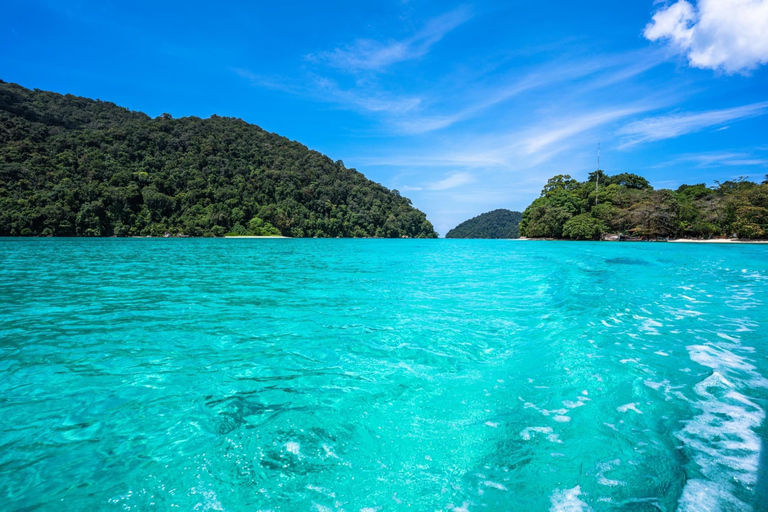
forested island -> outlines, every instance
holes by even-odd
[[[165,236],[282,235],[296,237],[390,237],[434,238],[438,236],[424,214],[397,192],[367,179],[362,174],[300,144],[238,119],[213,116],[207,119],[192,117],[175,119],[167,114],[154,118],[106,102],[26,88],[0,81],[0,236]]]
[[[522,216],[520,212],[512,211],[505,209],[497,209],[477,216],[461,223],[446,234],[446,238],[494,239],[500,239],[517,238],[519,235],[519,226]]]
[[[768,237],[768,176],[761,184],[742,178],[717,183],[712,188],[703,184],[683,185],[675,190],[664,189],[654,190],[646,179],[636,174],[626,173],[610,176],[601,171],[590,173],[587,181],[580,182],[567,175],[558,175],[548,180],[539,197],[523,212],[520,228],[523,237],[586,240],[600,239],[601,234],[614,233],[651,239],[661,237],[687,237],[704,239],[736,236],[743,239],[762,239]]]

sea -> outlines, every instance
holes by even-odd
[[[717,511],[768,510],[768,246],[655,243],[544,242],[506,240],[192,239],[17,239],[0,239],[0,510],[362,511]]]

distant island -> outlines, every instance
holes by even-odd
[[[502,239],[517,238],[519,235],[519,227],[522,217],[520,212],[503,209],[497,209],[480,215],[463,222],[448,232],[445,237],[447,238],[490,239]]]
[[[238,119],[213,116],[207,119],[192,117],[174,119],[167,114],[154,118],[102,101],[26,88],[0,81],[0,236],[211,236],[238,235],[309,237],[341,237],[434,238],[438,236],[423,212],[414,208],[409,199],[365,178],[362,174],[300,144]]]
[[[548,180],[539,197],[523,211],[520,232],[524,237],[583,240],[598,240],[605,234],[621,234],[642,239],[669,238],[691,238],[706,239],[736,236],[741,239],[753,240],[768,238],[768,177],[760,184],[744,178],[716,183],[712,188],[704,184],[682,185],[675,190],[663,189],[654,190],[646,179],[636,174],[624,173],[610,176],[601,171],[590,173],[587,181],[580,182],[567,175],[558,175]]]

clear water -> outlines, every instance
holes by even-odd
[[[766,510],[768,467],[766,412],[768,405],[768,246],[731,246],[435,240],[4,240],[0,242],[0,496],[3,510],[412,510]]]

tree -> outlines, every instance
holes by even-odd
[[[525,224],[524,234],[528,237],[540,238],[558,238],[562,237],[564,224],[573,216],[569,211],[560,206],[538,206],[527,209],[528,215],[524,216]]]
[[[482,214],[466,221],[460,224],[446,234],[446,238],[483,238],[490,239],[517,238],[519,235],[519,227],[522,217],[521,212],[514,212],[503,209],[500,209]]]
[[[589,180],[574,185],[568,175],[558,175],[549,180],[542,193],[523,213],[520,228],[523,234],[530,237],[543,237],[583,239],[594,239],[601,231],[631,233],[645,237],[686,236],[709,238],[715,236],[730,236],[734,233],[743,238],[768,238],[768,184],[757,184],[743,177],[723,182],[716,182],[716,187],[710,188],[704,184],[682,185],[676,190],[654,190],[644,177],[627,172],[613,176],[597,171],[589,174]],[[601,186],[597,197],[594,181],[598,175],[605,186]]]
[[[614,184],[631,189],[643,190],[652,188],[649,182],[644,178],[638,175],[630,173],[621,173],[607,178],[608,184]]]
[[[576,240],[595,240],[599,239],[601,234],[607,231],[607,228],[603,222],[587,213],[576,216],[568,220],[563,227],[562,236]]]
[[[29,89],[0,81],[0,235],[117,236],[180,234],[207,236],[252,230],[249,219],[257,218],[263,224],[253,227],[253,232],[294,236],[399,236],[430,238],[438,236],[422,211],[415,209],[407,198],[365,178],[362,174],[300,144],[237,119],[212,116],[208,119],[189,117],[175,119],[166,113],[154,119],[109,103]]]
[[[645,200],[632,206],[630,210],[630,217],[634,226],[632,230],[637,234],[652,237],[672,236],[678,233],[680,229],[678,214],[678,204],[672,191],[668,190],[651,191]]]
[[[566,174],[567,175],[557,175],[547,181],[547,183],[542,190],[541,196],[550,197],[555,191],[571,191],[577,189],[579,184],[577,180],[571,178],[571,176]]]

